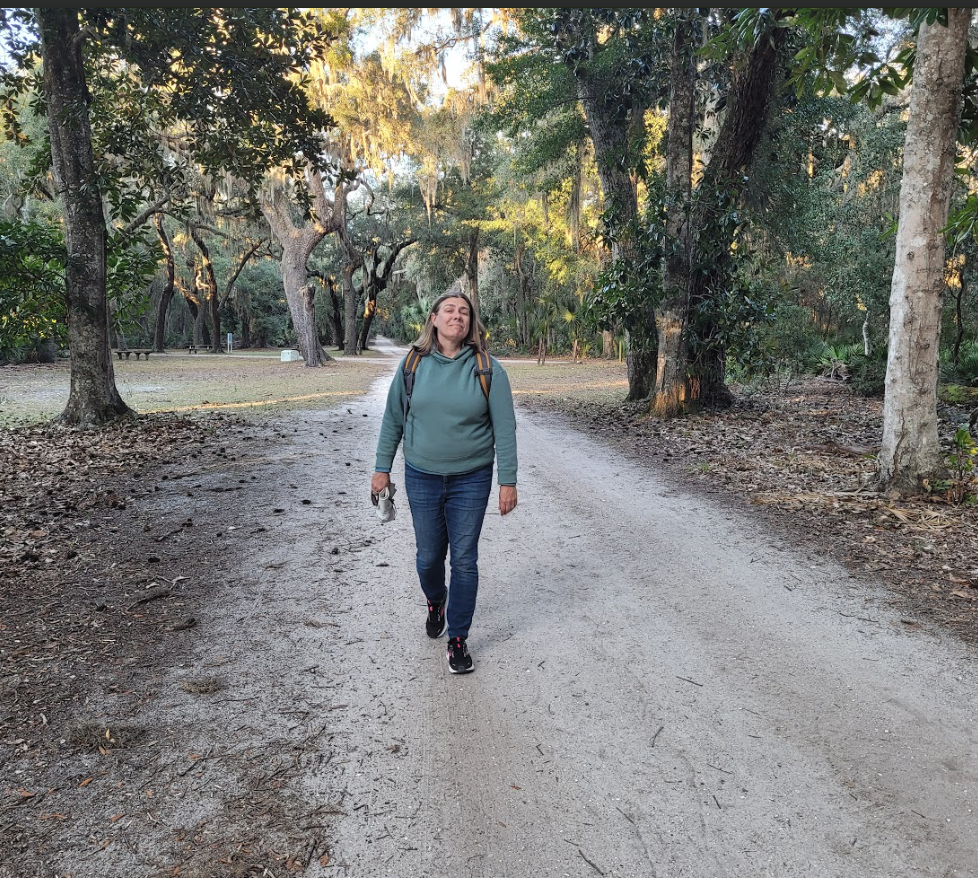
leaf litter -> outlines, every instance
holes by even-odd
[[[219,412],[188,417],[171,414],[147,415],[97,431],[33,425],[0,432],[0,772],[0,877],[8,878],[7,864],[17,864],[17,874],[55,874],[55,856],[67,845],[84,859],[86,850],[130,855],[139,848],[140,826],[159,826],[175,780],[206,785],[206,762],[222,757],[232,766],[231,778],[222,778],[223,812],[172,836],[172,850],[163,852],[151,876],[166,874],[213,877],[294,874],[311,861],[329,860],[327,847],[320,839],[296,841],[287,786],[267,783],[268,769],[248,754],[224,753],[176,765],[171,754],[182,749],[179,737],[126,721],[156,697],[166,670],[192,662],[195,613],[206,605],[221,570],[211,544],[216,536],[245,540],[247,531],[221,518],[223,506],[208,518],[184,518],[177,527],[151,520],[140,501],[157,495],[182,495],[192,500],[208,479],[229,480],[256,446],[281,440],[285,434],[268,424]],[[215,676],[189,674],[177,688],[193,697],[219,697],[226,684]],[[268,741],[267,761],[293,768],[289,741]]]

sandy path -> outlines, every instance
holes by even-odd
[[[978,868],[978,827],[972,814],[977,784],[974,663],[960,647],[918,633],[910,634],[841,570],[773,543],[748,522],[670,489],[609,451],[536,415],[520,418],[521,504],[511,518],[489,515],[483,545],[483,588],[470,642],[478,671],[461,679],[448,674],[441,642],[423,636],[423,604],[414,580],[409,511],[405,501],[394,525],[373,523],[367,503],[353,504],[348,516],[375,543],[320,580],[322,603],[348,611],[320,617],[337,622],[318,657],[344,703],[338,728],[347,761],[332,772],[305,778],[312,801],[343,795],[333,859],[351,875],[516,877],[521,876],[967,876]],[[387,381],[347,415],[354,428],[336,434],[353,461],[349,490],[362,494]],[[292,555],[313,574],[327,549],[324,543]]]
[[[291,415],[281,426],[297,431],[269,457],[246,463],[260,477],[240,499],[240,529],[256,530],[245,565],[227,576],[226,592],[203,619],[194,667],[173,668],[171,676],[216,672],[233,685],[227,697],[205,701],[182,694],[154,703],[144,718],[181,747],[173,753],[162,825],[217,824],[229,798],[258,801],[247,789],[276,790],[294,849],[310,863],[303,874],[413,878],[545,878],[599,876],[623,878],[801,878],[964,878],[978,874],[975,658],[957,643],[904,626],[876,596],[836,567],[780,545],[749,520],[671,488],[634,464],[539,414],[519,414],[520,506],[510,517],[499,518],[494,491],[482,543],[482,590],[470,641],[477,672],[461,677],[449,674],[442,641],[423,635],[424,603],[413,572],[413,539],[405,497],[393,524],[377,523],[366,495],[388,375],[370,396],[332,411]],[[176,519],[185,512],[168,502],[156,512]],[[158,849],[141,851],[142,862],[160,865]],[[191,772],[186,753],[211,754]],[[392,478],[403,483],[400,454]],[[270,814],[254,806],[258,824]]]

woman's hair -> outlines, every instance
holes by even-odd
[[[447,300],[453,298],[462,298],[468,306],[470,314],[469,332],[462,345],[469,345],[479,350],[485,347],[486,330],[479,318],[478,310],[469,296],[456,288],[452,287],[436,299],[432,306],[421,335],[411,346],[423,355],[427,355],[437,348],[437,331],[434,326],[431,317],[438,313],[443,303]]]

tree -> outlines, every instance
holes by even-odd
[[[895,94],[913,80],[905,143],[895,261],[891,285],[885,401],[881,450],[877,460],[879,485],[894,495],[913,493],[943,471],[937,432],[937,391],[941,310],[945,269],[945,240],[959,130],[969,142],[978,139],[978,110],[973,87],[965,104],[961,104],[965,72],[974,73],[978,60],[969,50],[968,35],[972,14],[971,8],[910,8],[884,9],[885,14],[910,21],[917,33],[917,46],[906,46],[891,60],[864,49],[846,28],[850,16],[862,10],[802,8],[794,11],[796,21],[816,37],[809,48],[796,56],[794,77],[798,81],[811,70],[826,88],[878,106],[884,94]],[[855,65],[861,68],[859,78],[851,85],[843,73]]]
[[[686,408],[689,392],[687,373],[687,328],[691,279],[691,245],[690,206],[692,187],[696,73],[693,42],[695,35],[692,16],[679,15],[676,25],[671,62],[671,82],[666,149],[665,200],[665,238],[668,243],[662,262],[662,295],[654,316],[658,333],[656,378],[653,393],[652,411],[660,417],[674,414]]]
[[[303,91],[302,75],[330,36],[306,17],[285,9],[151,9],[130,8],[36,9],[26,23],[37,28],[44,71],[42,89],[47,110],[53,175],[64,206],[67,255],[66,288],[72,378],[69,401],[59,420],[66,424],[100,424],[131,412],[117,392],[110,355],[106,290],[106,220],[102,205],[108,187],[127,179],[139,192],[144,168],[127,154],[138,140],[126,135],[114,174],[96,165],[89,107],[89,86],[100,81],[89,78],[87,66],[96,62],[138,84],[132,91],[154,106],[147,118],[167,131],[182,122],[179,140],[208,173],[233,165],[234,174],[256,187],[266,168],[279,163],[298,174],[307,162],[319,162],[319,134],[331,121],[326,113],[311,109]],[[31,38],[13,41],[14,56],[21,63],[25,88],[31,83],[28,61],[36,47]],[[114,120],[98,118],[111,128]]]
[[[645,110],[654,104],[657,87],[661,85],[652,74],[660,31],[656,25],[661,9],[562,9],[544,11],[553,16],[550,28],[556,49],[563,53],[563,61],[572,72],[594,150],[606,204],[607,237],[612,246],[612,258],[626,266],[634,260],[638,202],[636,188],[636,170],[641,163]],[[629,400],[645,399],[650,393],[655,374],[654,323],[650,307],[640,308],[636,324],[629,338],[628,368]]]
[[[314,298],[315,290],[308,277],[308,260],[313,251],[326,236],[336,231],[345,220],[346,200],[350,183],[342,178],[337,182],[331,199],[327,196],[322,174],[309,170],[305,181],[312,208],[308,216],[300,218],[292,191],[294,183],[283,174],[271,174],[266,181],[261,198],[262,211],[282,249],[281,268],[284,289],[298,341],[298,346],[307,367],[317,367],[332,359],[319,342],[315,319]]]
[[[396,261],[400,253],[407,247],[417,242],[415,238],[407,238],[384,247],[388,252],[383,258],[379,252],[381,248],[379,244],[371,249],[365,262],[362,287],[362,297],[364,301],[364,315],[357,344],[357,352],[367,349],[368,342],[373,321],[376,314],[378,296],[389,284]]]
[[[116,387],[110,349],[106,279],[106,224],[95,169],[82,47],[83,41],[77,9],[37,8],[44,72],[44,91],[48,115],[52,165],[56,189],[64,203],[67,256],[65,278],[71,369],[69,401],[59,420],[70,425],[100,424],[131,413]]]
[[[722,313],[720,303],[730,284],[731,251],[739,221],[737,215],[756,154],[765,132],[771,103],[776,90],[786,30],[769,23],[754,35],[747,49],[736,53],[729,59],[730,81],[725,100],[727,105],[700,180],[690,200],[688,228],[684,228],[685,217],[677,218],[684,194],[679,182],[673,181],[675,191],[668,197],[668,212],[664,279],[672,281],[666,301],[670,313],[660,310],[666,324],[660,328],[660,337],[668,346],[659,356],[656,390],[651,409],[665,417],[684,411],[686,398],[714,404],[728,404],[733,400],[725,382],[725,338],[733,321]],[[678,163],[680,175],[691,165],[685,154],[689,142],[678,137],[667,146],[680,150],[680,156],[667,155],[667,163]],[[690,76],[680,57],[677,63],[681,84]],[[686,84],[673,92],[685,98]],[[687,363],[687,344],[693,359]],[[685,287],[685,306],[680,290]],[[685,391],[679,382],[689,382]],[[676,227],[670,235],[668,223]]]
[[[882,443],[878,459],[880,484],[895,493],[911,493],[943,470],[937,431],[937,392],[941,305],[944,285],[945,257],[944,229],[948,220],[971,12],[969,8],[947,8],[947,22],[922,23],[919,32],[904,152],[903,177],[900,192],[900,212],[890,304],[890,324]]]

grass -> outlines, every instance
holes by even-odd
[[[323,369],[306,369],[301,361],[284,363],[270,353],[235,356],[170,352],[153,356],[148,360],[113,360],[117,387],[124,400],[139,413],[227,410],[244,415],[260,415],[267,412],[337,405],[348,397],[364,394],[378,377],[385,361],[378,356],[348,357]],[[0,367],[0,427],[24,426],[54,419],[63,409],[68,399],[70,375],[67,360],[49,364]]]
[[[627,394],[628,388],[626,365],[615,360],[589,359],[580,363],[574,363],[569,360],[551,360],[541,367],[534,362],[513,362],[501,361],[509,377],[517,404],[521,399],[542,398],[551,398],[556,401],[621,402]]]
[[[302,362],[282,363],[278,351],[250,351],[239,356],[173,352],[152,355],[149,360],[113,360],[116,384],[124,400],[138,413],[226,410],[249,417],[291,409],[329,407],[368,391],[372,383],[394,366],[392,358],[371,350],[350,358],[330,350],[337,362],[322,369],[306,369]],[[544,367],[527,360],[502,361],[512,385],[516,401],[551,398],[558,401],[618,402],[627,394],[626,366],[620,362],[595,359],[576,364],[566,360],[550,360]],[[68,398],[70,376],[67,360],[47,365],[24,365],[0,367],[0,428],[32,425],[53,419],[63,410]]]

